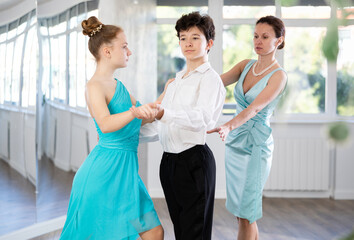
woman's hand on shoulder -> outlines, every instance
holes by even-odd
[[[162,93],[155,102],[155,103],[160,104],[162,101],[166,93],[168,87],[170,83],[172,83],[175,79],[176,78],[172,78],[168,80],[165,84],[164,91]]]
[[[174,78],[170,78],[172,79],[168,79],[168,80],[165,84],[164,91],[165,93],[167,89],[170,83],[171,83],[176,79]]]

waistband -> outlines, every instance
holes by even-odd
[[[138,147],[136,143],[128,143],[124,144],[124,143],[111,142],[99,141],[97,145],[98,146],[105,148],[117,150],[128,151],[137,152],[137,149]]]
[[[198,151],[206,150],[210,150],[207,144],[203,144],[205,145],[196,145],[190,148],[179,153],[173,153],[165,152],[164,151],[163,156],[168,157],[175,157],[184,158],[186,156],[191,154],[191,153],[200,150]]]

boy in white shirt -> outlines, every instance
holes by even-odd
[[[177,21],[175,26],[181,50],[186,59],[186,68],[176,74],[175,80],[168,85],[158,113],[154,122],[143,126],[141,130],[142,140],[149,140],[156,139],[157,133],[164,151],[160,167],[160,178],[171,218],[174,226],[176,240],[193,240],[200,239],[207,240],[211,239],[215,186],[215,160],[212,152],[206,144],[206,131],[215,127],[217,121],[222,110],[225,97],[225,89],[218,73],[213,70],[208,61],[208,53],[212,46],[215,35],[215,29],[212,19],[207,15],[201,15],[197,12],[193,12],[183,16]],[[140,114],[136,108],[131,109],[137,116]]]

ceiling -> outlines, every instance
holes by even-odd
[[[22,2],[27,1],[25,0],[0,0],[0,11],[1,11],[11,8],[16,5],[21,3]]]
[[[30,0],[0,0],[0,12],[11,8],[19,4],[29,1]],[[52,0],[33,0],[33,2],[38,2],[36,3],[40,5],[42,4],[50,1]]]

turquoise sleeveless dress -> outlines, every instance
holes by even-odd
[[[161,224],[154,208],[153,203],[138,173],[138,166],[137,149],[139,141],[139,135],[141,123],[140,119],[135,119],[121,129],[114,132],[103,134],[95,121],[96,126],[99,137],[98,145],[93,149],[75,175],[73,182],[67,217],[60,239],[75,240],[84,240],[88,239],[101,240],[106,240],[129,239],[136,240],[140,233],[151,229]],[[123,84],[117,80],[117,84],[114,96],[107,107],[112,115],[129,110],[132,105],[129,93]]]
[[[281,94],[265,107],[254,117],[239,127],[230,132],[226,139],[225,156],[226,187],[227,193],[226,208],[233,214],[238,217],[246,219],[251,223],[262,217],[262,192],[270,171],[272,159],[273,145],[272,130],[270,127],[270,118],[284,90]],[[243,71],[234,89],[234,96],[236,100],[236,115],[249,106],[258,95],[266,86],[271,76],[277,71],[282,70],[281,68],[277,68],[265,76],[245,94],[243,90],[243,82],[248,72],[256,60],[250,60]]]

